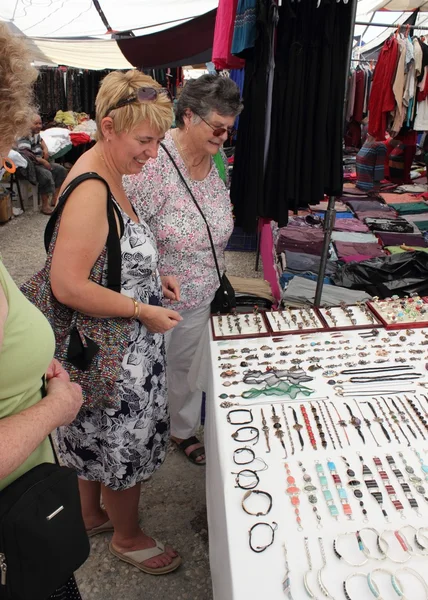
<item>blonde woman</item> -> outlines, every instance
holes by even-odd
[[[71,194],[62,212],[51,268],[51,287],[57,300],[70,308],[100,319],[100,327],[109,327],[109,318],[134,319],[128,348],[122,360],[116,387],[119,410],[83,407],[73,424],[59,429],[58,439],[60,454],[64,463],[78,472],[83,514],[89,536],[114,530],[110,551],[119,558],[150,574],[162,574],[175,570],[182,561],[172,548],[156,541],[139,529],[138,508],[142,482],[160,467],[165,458],[169,435],[169,420],[166,393],[165,355],[163,334],[175,327],[181,318],[177,312],[162,307],[162,297],[180,299],[179,289],[175,276],[160,278],[157,268],[158,257],[155,240],[145,222],[138,219],[122,187],[122,175],[139,173],[148,159],[157,157],[159,145],[172,122],[172,104],[168,93],[152,79],[137,71],[113,72],[103,80],[96,100],[97,144],[79,159],[64,182],[65,188],[82,174],[95,173],[103,178],[104,182],[92,178],[80,183]],[[109,187],[119,214],[123,227],[121,238],[121,294],[91,281],[90,276],[92,268],[105,247],[108,230],[105,182]]]

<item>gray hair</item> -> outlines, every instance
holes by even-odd
[[[178,127],[184,126],[184,116],[188,108],[199,117],[206,118],[213,111],[222,116],[228,116],[235,117],[239,115],[243,108],[240,96],[238,85],[229,78],[216,75],[206,74],[198,78],[190,81],[185,85],[177,103],[176,112],[176,123]]]

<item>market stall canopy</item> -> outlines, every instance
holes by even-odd
[[[120,2],[116,0],[75,0],[68,2],[53,0],[49,2],[42,0],[11,0],[0,4],[0,18],[13,25],[31,44],[35,60],[44,64],[58,64],[89,69],[126,69],[132,66],[155,67],[164,63],[171,66],[209,60],[212,43],[216,7],[219,0],[124,0]],[[134,43],[125,44],[125,52],[130,61],[123,55],[118,45],[130,40]],[[171,42],[164,50],[165,40]],[[169,30],[170,34],[165,35],[165,30]],[[209,25],[212,20],[212,30]]]
[[[356,23],[365,23],[365,25],[356,25],[354,33],[355,45],[360,47],[362,52],[366,53],[371,50],[382,44],[393,31],[388,25],[399,25],[405,23],[412,15],[416,10],[414,34],[419,35],[423,34],[425,30],[421,29],[418,32],[418,27],[428,27],[428,0],[358,0],[357,14]],[[370,25],[370,23],[379,24],[384,24],[385,27]]]

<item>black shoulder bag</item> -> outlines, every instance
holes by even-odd
[[[206,219],[188,184],[171,154],[163,143],[161,145],[173,164],[182,182],[186,188],[201,216],[204,221],[206,226],[220,285],[211,304],[211,312],[214,314],[226,314],[231,312],[236,306],[235,292],[230,282],[225,274],[221,275],[213,241],[210,229]]]
[[[0,492],[0,600],[45,600],[68,581],[76,570],[85,562],[89,554],[90,547],[82,516],[80,498],[76,472],[59,464],[50,435],[49,437],[57,464],[46,463],[40,464],[21,476]]]

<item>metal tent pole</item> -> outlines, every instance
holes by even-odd
[[[314,304],[318,308],[321,304],[322,292],[331,237],[334,224],[336,211],[335,210],[335,196],[331,196],[329,199],[328,205],[324,221],[324,240],[318,275]],[[354,31],[357,11],[357,0],[353,0],[353,8],[351,21],[350,36],[348,46],[346,68],[346,72],[348,72],[351,61]]]

